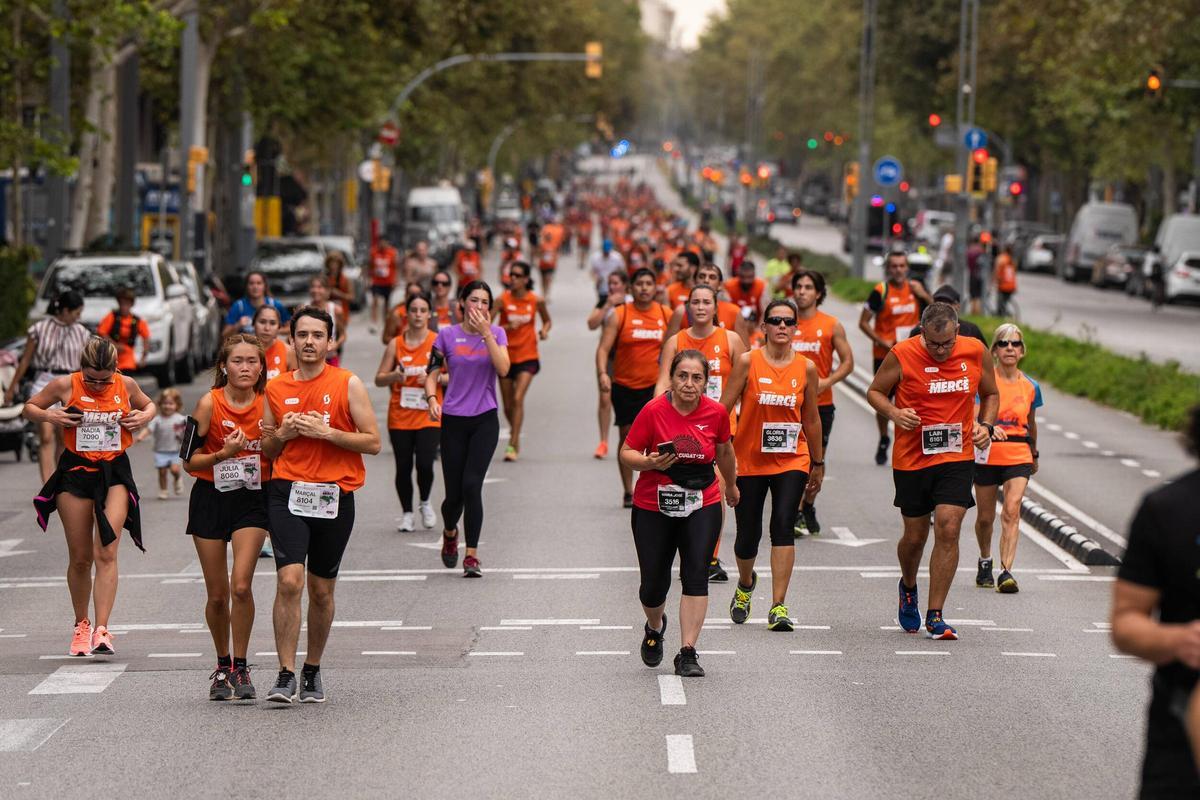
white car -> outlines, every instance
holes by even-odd
[[[144,252],[133,254],[90,254],[59,258],[49,267],[42,281],[31,316],[32,320],[41,319],[52,296],[72,288],[85,298],[80,322],[94,332],[107,313],[116,309],[115,291],[128,287],[136,294],[132,313],[146,322],[150,332],[145,361],[138,368],[153,372],[161,388],[192,380],[196,367],[193,343],[193,311],[186,286],[172,265],[161,254]]]
[[[1200,298],[1200,252],[1194,251],[1186,251],[1181,253],[1177,259],[1164,270],[1164,295],[1167,302],[1171,302],[1180,297]]]

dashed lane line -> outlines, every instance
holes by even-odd
[[[428,631],[432,630],[432,626],[413,626],[394,625],[390,626],[382,626],[379,630],[386,631]]]
[[[525,655],[525,653],[521,651],[473,651],[468,653],[468,656],[477,657],[521,657]]]
[[[1120,463],[1124,466],[1131,468],[1140,468],[1140,462],[1134,459],[1130,458],[1124,458],[1120,459]]]
[[[572,580],[599,579],[599,573],[574,573],[540,574],[518,573],[511,576],[515,580]]]
[[[681,677],[676,675],[658,675],[658,681],[660,692],[660,700],[662,705],[687,705],[686,696],[683,686]]]
[[[1038,652],[1022,652],[1002,651],[1001,656],[1014,657],[1047,658],[1056,658],[1056,654],[1052,653]]]
[[[697,772],[693,739],[692,735],[665,735],[668,761],[668,772],[672,774],[693,774]]]
[[[481,631],[532,631],[532,626],[503,626],[482,626],[478,629]]]
[[[711,655],[715,656],[724,655],[736,655],[736,651],[730,650],[697,650],[697,655]]]
[[[61,666],[30,691],[31,695],[81,694],[97,694],[102,692],[126,670],[127,665],[97,662],[88,664]]]
[[[367,656],[397,656],[416,655],[416,651],[397,651],[391,650],[385,651],[379,650],[381,651],[362,651],[360,655]]]
[[[952,654],[948,651],[924,650],[920,651],[906,650],[897,650],[899,651],[894,651],[896,655],[907,656],[948,656]]]
[[[1034,629],[1030,628],[1004,627],[981,627],[980,630],[988,632],[1013,632],[1032,633]]]
[[[843,652],[839,650],[791,650],[788,654],[795,655],[834,655],[839,656],[843,655]]]
[[[552,626],[569,625],[573,626],[592,625],[596,625],[600,624],[600,619],[558,619],[551,618],[547,619],[502,619],[500,623],[503,626]]]

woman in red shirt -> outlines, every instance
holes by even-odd
[[[697,350],[685,350],[675,355],[670,368],[671,390],[646,404],[636,417],[621,447],[620,460],[626,467],[640,472],[633,496],[632,527],[641,575],[639,594],[646,620],[640,654],[645,665],[655,668],[662,661],[666,625],[665,602],[670,587],[675,553],[679,551],[682,594],[680,605],[681,648],[674,661],[675,673],[687,677],[704,676],[695,648],[708,606],[708,563],[721,526],[721,492],[713,468],[715,463],[725,481],[725,502],[734,507],[739,500],[728,414],[721,404],[704,396],[709,370],[708,360]]]
[[[510,270],[511,287],[499,297],[493,313],[507,333],[511,365],[507,374],[500,378],[500,386],[505,415],[510,427],[510,441],[504,457],[504,461],[515,462],[519,457],[520,435],[523,424],[525,398],[533,378],[540,370],[538,341],[547,339],[552,323],[545,301],[531,291],[532,279],[530,265],[522,260],[512,263]],[[535,331],[535,318],[540,318],[541,326]]]

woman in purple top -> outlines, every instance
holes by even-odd
[[[477,549],[483,518],[482,491],[484,478],[498,443],[499,430],[496,388],[497,376],[507,375],[510,365],[505,330],[491,323],[492,291],[486,282],[475,280],[461,287],[458,298],[462,322],[439,330],[433,349],[425,390],[431,419],[441,420],[440,447],[445,493],[442,509],[444,523],[442,561],[450,569],[458,563],[457,525],[461,515],[465,518],[466,554],[463,561],[464,577],[482,577]],[[438,375],[444,368],[450,378],[440,405],[436,393]]]

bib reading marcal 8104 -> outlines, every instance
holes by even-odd
[[[891,351],[900,363],[901,379],[896,388],[895,405],[899,409],[912,408],[921,420],[916,430],[908,431],[896,428],[892,467],[897,470],[916,470],[944,463],[973,460],[972,435],[975,414],[974,400],[979,388],[986,351],[982,343],[970,337],[958,336],[950,356],[943,361],[935,361],[919,336],[899,343]]]

